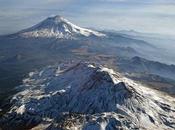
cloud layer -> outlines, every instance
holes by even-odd
[[[58,14],[62,15],[77,24],[83,26],[98,28],[103,29],[112,29],[119,30],[124,29],[129,30],[131,29],[144,32],[153,32],[158,33],[171,34],[175,35],[175,31],[173,29],[175,25],[175,0],[149,0],[145,1],[141,0],[86,0],[88,1],[82,0],[32,0],[28,1],[20,0],[0,0],[0,34],[10,33],[15,32],[22,29],[30,26],[40,21],[49,16]]]

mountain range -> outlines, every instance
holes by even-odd
[[[70,22],[62,17],[58,16],[53,16],[55,17],[50,17],[31,27],[10,35],[0,36],[0,71],[1,69],[0,82],[2,91],[0,95],[0,100],[7,96],[11,95],[14,91],[12,88],[17,85],[21,84],[22,79],[31,71],[52,64],[58,64],[61,62],[70,61],[74,61],[89,60],[99,59],[99,61],[104,62],[103,60],[109,59],[108,57],[114,57],[110,59],[114,59],[117,56],[127,57],[140,56],[144,56],[147,51],[156,49],[148,43],[144,41],[125,37],[111,33],[107,33],[98,31],[94,31],[89,29],[79,27]]]
[[[174,123],[175,121],[174,117],[175,111],[174,100],[171,96],[175,96],[175,66],[167,63],[167,56],[156,44],[152,44],[149,40],[137,38],[138,36],[111,31],[98,31],[80,27],[72,23],[68,20],[60,16],[50,17],[31,27],[10,35],[0,36],[0,90],[0,115],[3,115],[0,119],[0,126],[4,129],[27,129],[31,128],[36,129],[63,129],[87,130],[92,129],[96,130],[135,129],[150,129],[171,130],[175,129]]]

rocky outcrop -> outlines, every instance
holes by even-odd
[[[80,63],[67,69],[60,70],[60,67],[47,67],[41,71],[29,73],[29,78],[25,79],[23,85],[19,86],[25,89],[14,96],[11,102],[13,104],[11,109],[4,117],[0,119],[0,125],[2,129],[44,129],[48,130],[52,129],[73,130],[110,130],[123,129],[130,130],[132,129],[149,130],[157,129],[162,130],[171,130],[175,129],[175,110],[174,99],[170,97],[166,97],[155,91],[147,88],[128,79],[123,77],[118,73],[110,69],[102,67],[103,66],[97,67],[84,63]]]

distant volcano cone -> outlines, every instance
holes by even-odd
[[[22,36],[27,37],[42,37],[49,38],[47,37],[63,38],[70,39],[68,38],[73,38],[77,36],[89,36],[93,35],[99,37],[105,36],[106,35],[96,31],[94,31],[87,29],[79,27],[73,24],[67,20],[60,16],[53,16],[55,17],[50,17],[46,19],[38,24],[30,28],[24,30],[18,33]]]

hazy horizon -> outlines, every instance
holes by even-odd
[[[98,29],[128,30],[133,30],[141,32],[151,33],[155,33],[171,35],[175,35],[175,31],[172,29],[175,25],[174,20],[175,22],[175,1],[171,0],[150,0],[146,1],[134,0],[91,0],[87,1],[79,0],[58,0],[60,1],[54,0],[33,0],[29,1],[15,0],[12,2],[9,0],[0,0],[0,35],[8,34],[16,32],[34,25],[48,17],[54,15],[60,15],[64,17],[73,23],[83,27],[88,27]]]

